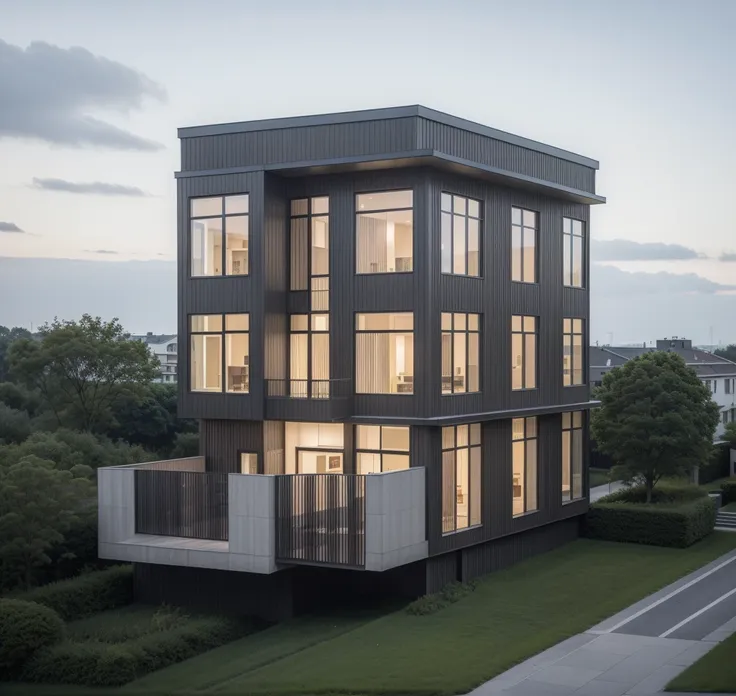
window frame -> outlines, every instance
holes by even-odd
[[[585,221],[573,217],[563,216],[563,281],[563,286],[572,289],[586,289],[586,284],[585,252],[586,248],[586,225]],[[580,285],[573,284],[574,271],[575,249],[574,242],[575,238],[581,238],[580,255]],[[570,260],[570,264],[569,275],[565,271],[565,250],[569,248]],[[580,235],[576,235],[574,231],[575,227],[575,223],[580,223],[581,230]],[[570,224],[570,232],[567,232],[566,228],[568,221]]]
[[[414,342],[415,334],[415,313],[412,309],[411,311],[354,311],[353,316],[353,350],[354,360],[353,364],[354,370],[354,389],[356,395],[365,396],[370,396],[413,397],[416,393],[414,388],[416,375],[412,373],[412,392],[359,392],[357,386],[357,361],[358,357],[357,346],[359,334],[404,334],[411,333],[412,337],[412,363],[415,364],[415,346]],[[385,329],[378,329],[362,330],[358,328],[358,317],[361,315],[370,315],[380,314],[384,315],[403,314],[411,315],[412,319],[412,327],[411,331],[407,330]],[[414,373],[415,369],[411,371]]]
[[[535,416],[524,417],[511,419],[511,442],[512,446],[511,469],[511,506],[513,518],[518,518],[539,512],[539,473],[540,469],[539,462],[539,418]],[[514,472],[513,445],[518,442],[524,442],[524,461],[522,498],[524,503],[524,510],[519,513],[513,513],[513,478]],[[536,469],[535,476],[536,487],[535,496],[536,505],[533,509],[529,509],[529,489],[528,482],[529,460],[529,443],[533,443],[535,451],[534,461]],[[519,438],[514,437],[513,421],[523,420],[523,436]],[[529,420],[534,420],[534,434],[529,436]]]
[[[250,394],[251,371],[250,356],[251,358],[250,331],[250,312],[202,313],[187,314],[188,359],[189,363],[187,388],[189,393],[196,394],[232,394],[241,396]],[[220,390],[192,389],[192,378],[192,336],[220,336],[220,356],[221,378],[222,384]],[[230,391],[227,387],[227,335],[242,335],[248,335],[248,389],[243,391]],[[219,316],[222,322],[220,331],[192,331],[192,318],[201,316]],[[247,316],[248,329],[230,330],[226,329],[227,316]]]
[[[563,353],[562,375],[564,388],[585,386],[587,381],[586,366],[586,361],[587,351],[585,338],[586,334],[586,322],[585,318],[579,317],[563,317],[563,339],[562,343]],[[578,383],[574,381],[575,370],[574,349],[574,338],[579,335],[581,336],[581,347],[580,366],[581,382]],[[565,373],[565,352],[568,336],[570,339],[570,366],[569,383],[566,383],[567,376]],[[579,333],[575,331],[575,322],[580,322],[581,329]],[[570,322],[570,332],[565,331],[565,322]]]
[[[383,276],[404,275],[414,273],[414,263],[416,256],[416,248],[415,217],[414,219],[415,208],[416,192],[413,187],[400,187],[396,188],[361,191],[355,191],[353,197],[353,206],[354,210],[353,221],[354,228],[353,237],[355,248],[354,259],[353,274],[359,276]],[[359,215],[373,213],[387,213],[397,211],[412,211],[412,268],[410,271],[360,272],[358,270],[358,219]],[[398,193],[401,192],[410,192],[412,197],[412,207],[384,208],[361,212],[358,208],[358,200],[359,196],[382,194],[385,193]]]
[[[511,282],[527,284],[539,284],[539,254],[540,224],[541,215],[539,211],[517,205],[511,205],[511,211],[510,222],[511,234],[510,255],[509,260],[510,264],[509,275]],[[524,280],[524,256],[523,252],[525,235],[523,230],[534,229],[534,280]],[[521,247],[522,251],[521,256],[521,279],[514,279],[514,268],[513,255],[514,251],[513,242],[514,227],[521,227]],[[535,217],[535,228],[530,228],[524,225],[524,212],[534,213]],[[517,225],[513,220],[514,210],[519,210],[521,213],[521,224]]]
[[[511,383],[511,388],[512,392],[532,391],[538,389],[539,373],[538,359],[539,353],[539,317],[532,315],[520,315],[512,314],[511,321],[511,354],[512,358]],[[521,365],[522,387],[513,387],[513,371],[515,367],[513,363],[514,354],[513,345],[515,335],[521,335],[522,358]],[[527,367],[527,344],[526,337],[530,335],[534,337],[534,384],[528,387],[526,383]],[[534,319],[534,331],[526,331],[525,327],[526,319]],[[514,318],[517,317],[521,320],[521,330],[518,331],[514,329]]]
[[[359,454],[363,453],[368,454],[378,455],[380,463],[380,473],[384,473],[383,454],[403,456],[407,457],[409,462],[409,468],[411,468],[411,437],[412,435],[410,426],[403,426],[375,424],[356,424],[354,433],[355,443],[354,451],[355,455],[355,472],[358,473],[359,465]],[[383,431],[385,427],[396,428],[407,428],[409,436],[409,448],[406,450],[384,449],[383,444],[384,435]],[[361,427],[379,427],[379,445],[378,449],[364,448],[358,447],[359,440],[358,429]]]
[[[443,190],[440,194],[440,270],[442,275],[482,279],[483,275],[483,202],[479,199]],[[455,217],[462,217],[465,222],[465,273],[455,273],[454,268]],[[476,220],[478,224],[478,273],[471,275],[468,271],[469,262],[468,257],[469,220]],[[449,215],[450,221],[450,253],[452,271],[447,271],[442,269],[442,254],[443,232],[442,222],[445,214]],[[464,199],[465,203],[465,214],[454,213],[454,198]],[[470,215],[470,200],[478,204],[478,217]],[[443,205],[443,200],[445,196],[450,196],[450,210],[444,210]]]
[[[452,370],[450,377],[452,390],[448,392],[444,391],[443,385],[445,376],[442,371],[442,363],[440,373],[440,396],[447,397],[481,393],[482,336],[481,313],[467,312],[441,311],[440,316],[440,335],[441,339],[440,352],[441,364],[443,359],[442,340],[445,334],[450,335],[450,362]],[[456,391],[454,382],[455,354],[455,342],[454,338],[456,334],[463,334],[465,338],[465,362],[464,367],[465,387],[464,391]],[[470,335],[476,335],[478,348],[477,383],[477,389],[470,391],[469,386],[469,364],[470,344],[469,339]],[[455,329],[455,315],[463,315],[465,319],[465,329]],[[442,327],[443,315],[449,315],[451,327],[448,331]],[[477,329],[470,329],[469,316],[477,316]]]
[[[314,336],[328,336],[328,365],[329,367],[330,333],[331,324],[329,312],[315,312],[313,313],[298,313],[288,314],[288,334],[289,338],[287,351],[288,359],[288,392],[289,398],[321,399],[330,399],[331,378],[323,379],[314,379],[313,372]],[[307,362],[306,379],[296,379],[291,376],[292,358],[292,343],[291,337],[295,335],[303,335],[307,337]],[[292,317],[306,317],[307,329],[292,329]],[[322,316],[327,317],[327,329],[314,329],[313,317]],[[305,394],[292,394],[292,387],[295,382],[304,382],[306,387]],[[321,388],[314,389],[316,384],[323,384]]]
[[[188,247],[188,278],[194,280],[205,279],[251,277],[251,260],[250,255],[252,238],[251,234],[250,217],[251,210],[250,203],[250,191],[245,192],[192,196],[188,198],[188,229],[187,233]],[[192,238],[192,222],[196,221],[216,219],[219,217],[222,223],[222,238],[221,263],[222,273],[215,275],[193,275],[192,270],[192,253],[193,249]],[[239,274],[227,274],[227,231],[225,219],[229,217],[246,217],[248,252],[247,272]],[[193,200],[220,198],[222,207],[220,215],[206,215],[196,216],[192,215]],[[247,196],[247,213],[226,213],[226,199],[232,197]]]
[[[566,463],[562,457],[562,471],[567,467],[570,485],[569,498],[565,497],[564,490],[561,486],[561,499],[563,505],[573,503],[585,499],[585,484],[584,480],[585,470],[585,422],[586,414],[581,410],[564,412],[561,415],[562,448],[561,455],[564,451],[564,442],[566,433],[569,434],[568,451],[569,459]],[[581,478],[580,491],[580,496],[574,498],[574,455],[573,448],[575,440],[574,433],[580,431],[580,474]],[[579,424],[576,425],[576,416],[579,416]]]
[[[330,247],[331,237],[330,230],[331,226],[330,217],[330,195],[323,194],[289,199],[289,236],[288,240],[289,266],[289,292],[310,292],[310,309],[312,304],[312,280],[316,278],[328,278],[327,292],[329,292],[330,264]],[[292,220],[305,219],[307,223],[306,258],[306,288],[292,288],[292,261],[293,247]],[[313,244],[313,226],[312,221],[316,218],[327,218],[327,273],[321,274],[313,274],[312,270],[313,266],[312,252]],[[314,201],[317,199],[327,199],[327,213],[313,213]],[[298,201],[307,201],[307,213],[301,214],[292,213],[293,204]],[[328,312],[330,309],[320,310],[312,310],[310,311]]]
[[[440,430],[441,462],[441,475],[440,525],[442,536],[447,536],[478,528],[483,525],[483,424],[479,422],[450,426],[443,426]],[[457,527],[458,513],[458,503],[456,497],[453,509],[453,516],[454,524],[452,529],[446,529],[444,512],[445,468],[445,453],[454,453],[453,482],[451,489],[456,492],[457,486],[459,461],[458,452],[462,450],[467,450],[468,484],[468,525],[464,527]],[[477,483],[479,489],[475,496],[473,491],[472,456],[472,451],[477,451],[479,457]],[[459,428],[467,428],[467,444],[458,446],[458,436]],[[453,430],[453,447],[445,447],[444,436],[445,430]],[[472,505],[474,496],[479,507],[477,521],[471,525],[474,509]],[[473,441],[474,426],[478,435],[477,442]]]

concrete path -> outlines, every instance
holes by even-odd
[[[625,486],[619,480],[614,482],[608,483],[600,486],[594,487],[590,489],[590,502],[594,502],[604,496],[619,490]]]
[[[736,552],[731,552],[581,634],[576,635],[522,663],[475,689],[470,696],[585,696],[650,696],[661,692],[667,683],[724,639],[736,631]]]

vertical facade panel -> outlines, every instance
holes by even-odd
[[[239,452],[255,452],[258,456],[259,462],[263,460],[264,446],[264,431],[263,422],[257,421],[233,420],[208,420],[202,419],[200,426],[200,451],[205,457],[207,471],[212,471],[228,473],[241,473]]]

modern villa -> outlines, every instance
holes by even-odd
[[[588,412],[591,407],[588,358],[590,206],[606,202],[595,190],[596,160],[420,106],[405,107],[182,128],[178,193],[179,414],[200,421],[200,457],[99,470],[100,557],[135,563],[135,591],[140,599],[185,604],[282,619],[340,595],[387,592],[413,597],[437,591],[449,581],[471,579],[575,539],[588,504]]]

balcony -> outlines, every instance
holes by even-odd
[[[266,379],[265,418],[269,420],[338,420],[346,418],[351,415],[352,404],[351,379],[315,380],[281,379]]]
[[[315,565],[381,571],[427,557],[425,521],[425,472],[422,467],[371,475],[312,474],[272,475],[229,474],[206,471],[204,457],[98,469],[99,523],[99,556],[103,558],[134,562],[175,565],[268,574],[292,565]]]

